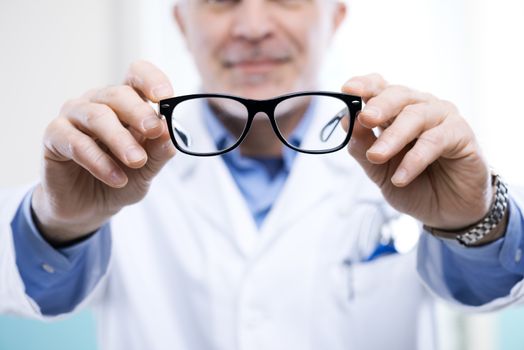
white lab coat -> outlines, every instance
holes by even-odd
[[[381,228],[384,202],[378,190],[367,178],[356,162],[344,150],[334,154],[319,156],[299,154],[283,190],[259,232],[242,196],[220,157],[198,158],[177,154],[156,178],[147,196],[141,202],[123,209],[111,221],[113,244],[109,270],[94,290],[77,309],[91,304],[95,312],[101,349],[121,350],[140,349],[238,349],[246,350],[337,349],[435,349],[433,296],[424,286],[417,273],[416,248],[407,254],[381,257],[372,262],[348,264],[343,261],[358,260],[360,247]],[[25,190],[21,190],[3,200],[0,217],[0,312],[11,312],[43,319],[36,304],[26,294],[15,263],[10,222]],[[435,293],[450,299],[440,274],[440,252],[429,243],[424,245],[424,256],[419,257],[419,272]],[[517,300],[523,292],[519,283],[508,297],[497,300],[481,308],[491,309]],[[191,120],[199,125],[203,137],[209,138],[199,117]]]

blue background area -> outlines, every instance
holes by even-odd
[[[0,350],[97,350],[95,334],[95,323],[92,313],[88,311],[83,311],[76,315],[59,321],[51,322],[43,322],[18,318],[13,316],[0,316]]]
[[[500,313],[498,317],[499,323],[499,331],[500,337],[499,342],[501,350],[520,350],[524,349],[524,306],[511,308]]]
[[[60,321],[48,323],[23,319],[12,316],[0,316],[0,350],[72,350],[97,350],[95,334],[95,323],[91,311],[84,311],[79,314]],[[497,316],[500,336],[498,350],[524,350],[524,307],[516,307],[502,312]]]

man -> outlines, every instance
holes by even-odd
[[[66,314],[89,304],[96,310],[101,347],[108,349],[434,349],[433,293],[468,308],[493,309],[517,301],[522,293],[522,215],[512,191],[508,200],[503,182],[491,172],[470,128],[452,104],[425,93],[389,84],[377,74],[351,78],[341,90],[364,98],[366,105],[354,123],[349,150],[318,156],[299,154],[284,146],[271,129],[268,119],[259,115],[242,144],[221,157],[201,158],[176,152],[165,124],[147,104],[176,95],[165,75],[149,62],[133,63],[123,85],[88,91],[85,95],[64,104],[59,116],[48,126],[44,139],[44,169],[41,181],[33,190],[4,202],[0,233],[0,310],[40,318]],[[202,92],[219,92],[254,99],[267,99],[294,91],[315,90],[321,57],[347,11],[342,3],[326,0],[185,0],[175,7],[174,15],[202,76]],[[390,206],[428,226],[420,238],[417,253],[383,255],[379,249],[362,249],[363,241],[380,248],[380,231]],[[312,101],[291,107],[283,133],[296,135],[300,146],[312,131],[302,122],[322,116]],[[220,127],[229,128],[218,105],[190,118],[202,132],[190,137],[220,144]],[[372,128],[383,128],[377,139]],[[205,120],[224,121],[213,126]]]

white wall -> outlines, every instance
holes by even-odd
[[[479,134],[481,141],[485,146],[485,151],[491,163],[513,184],[524,185],[524,165],[522,153],[524,149],[524,108],[522,104],[524,91],[523,87],[524,81],[524,0],[465,0],[468,10],[468,24],[465,28],[469,41],[469,47],[471,59],[469,64],[474,73],[473,77],[474,113],[478,116]]]
[[[473,124],[490,162],[508,179],[514,183],[524,184],[523,149],[524,112],[521,106],[524,76],[524,41],[521,37],[524,32],[524,2],[520,0],[349,0],[349,17],[337,38],[326,64],[325,87],[335,90],[352,75],[380,72],[392,83],[405,84],[455,102],[468,120]],[[57,115],[62,103],[90,88],[120,82],[130,62],[139,58],[150,59],[169,74],[177,93],[193,92],[198,85],[198,80],[182,41],[172,22],[170,8],[173,0],[50,0],[42,1],[20,0],[3,0],[0,6],[0,96],[2,135],[0,142],[0,186],[21,184],[37,179],[40,160],[42,133],[48,122]],[[495,349],[497,340],[494,316],[466,318],[441,307],[442,348]]]
[[[77,96],[89,88],[116,82],[115,69],[119,63],[117,36],[114,30],[114,3],[101,0],[78,1],[56,0],[37,1],[25,0],[9,1],[3,0],[0,5],[0,115],[2,135],[0,139],[0,158],[2,162],[0,177],[0,186],[20,184],[36,179],[39,167],[41,148],[41,137],[48,122],[57,115],[61,105],[67,99]]]

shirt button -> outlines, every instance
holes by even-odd
[[[55,269],[50,265],[46,263],[43,263],[45,264],[41,264],[43,265],[41,266],[43,270],[51,274],[53,274],[55,271]]]
[[[522,257],[522,249],[520,248],[518,249],[517,250],[515,256],[515,262],[518,263],[521,261]]]

